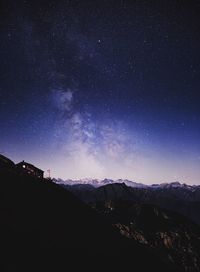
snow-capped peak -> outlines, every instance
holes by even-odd
[[[70,179],[65,180],[59,179],[53,181],[60,184],[71,185],[84,184],[88,184],[93,186],[95,187],[99,187],[110,184],[118,183],[122,184],[123,183],[127,185],[128,186],[136,188],[145,188],[149,186],[141,183],[137,183],[126,179],[119,179],[115,180],[109,179],[106,178],[102,180],[96,179],[89,179],[87,178],[85,179],[72,180]]]

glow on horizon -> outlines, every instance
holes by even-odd
[[[52,164],[51,171],[53,177],[65,179],[82,179],[86,178],[97,179],[102,179],[107,178],[115,180],[120,179],[126,179],[147,184],[171,182],[178,181],[182,183],[193,184],[199,184],[199,171],[195,168],[193,164],[189,164],[186,162],[174,165],[173,160],[170,164],[166,162],[161,162],[161,160],[154,161],[146,159],[141,159],[131,167],[123,164],[122,161],[121,165],[113,163],[109,161],[104,161],[104,164],[101,165],[97,163],[89,158],[88,159],[84,158],[84,160],[69,162],[66,158],[65,162],[62,158],[61,161],[58,165]],[[48,166],[51,164],[49,162]],[[43,165],[45,166],[45,162]]]
[[[198,163],[195,164],[192,160],[186,157],[181,159],[179,158],[173,158],[169,159],[169,155],[164,153],[160,154],[156,154],[150,151],[143,154],[135,154],[133,157],[130,153],[125,154],[118,160],[104,156],[100,161],[92,155],[87,153],[84,147],[75,153],[70,155],[61,150],[58,150],[50,153],[46,152],[35,152],[35,154],[25,155],[20,159],[17,155],[14,162],[18,162],[24,159],[34,164],[45,171],[47,176],[47,169],[51,169],[51,177],[60,178],[64,180],[69,179],[74,179],[74,180],[87,178],[92,179],[102,179],[107,178],[115,180],[120,179],[126,179],[147,184],[171,182],[177,181],[188,184],[199,184],[200,171],[198,167]]]
[[[182,144],[180,139],[172,143],[171,139],[167,142],[164,136],[146,135],[136,127],[129,125],[121,120],[105,118],[96,119],[88,112],[83,113],[77,110],[74,106],[74,92],[70,89],[65,90],[59,89],[52,92],[52,100],[54,105],[61,114],[62,118],[54,127],[51,133],[52,137],[47,142],[46,146],[42,145],[29,152],[25,150],[23,145],[15,146],[15,151],[8,152],[9,157],[17,162],[23,159],[29,161],[45,171],[51,168],[51,176],[56,178],[69,179],[81,179],[85,178],[100,179],[109,178],[114,180],[121,179],[126,179],[147,184],[178,181],[189,184],[200,184],[200,169],[199,167],[200,157],[191,144],[182,148]]]

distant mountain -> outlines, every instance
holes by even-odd
[[[56,183],[57,183],[65,185],[73,185],[82,184],[82,185],[86,184],[91,185],[95,187],[100,187],[105,185],[117,183],[121,184],[123,183],[127,185],[128,186],[136,188],[146,188],[149,186],[141,183],[137,183],[126,179],[119,179],[115,180],[109,179],[105,179],[101,180],[97,179],[84,179],[74,180],[68,179],[69,180],[56,179],[52,180]]]
[[[126,185],[130,187],[137,188],[148,188],[152,189],[171,188],[181,188],[193,191],[198,190],[200,190],[200,186],[198,185],[186,185],[188,184],[177,182],[179,181],[173,182],[165,183],[148,185],[146,184],[136,182],[125,179],[116,179],[118,180],[106,179],[101,180],[99,179],[90,179],[86,178],[88,179],[79,179],[75,180],[69,179],[65,180],[59,179],[53,179],[54,182],[57,183],[65,185],[75,185],[79,184],[86,185],[91,185],[95,187],[99,187],[110,184],[114,184],[116,183],[120,184],[124,183]]]
[[[0,235],[1,263],[2,271],[58,271],[69,270],[78,271],[82,270],[93,271],[98,269],[102,271],[108,270],[115,271],[119,269],[122,271],[128,271],[132,267],[134,271],[181,271],[178,267],[167,259],[163,259],[157,251],[150,249],[146,245],[138,244],[136,241],[128,239],[121,235],[117,229],[101,214],[82,202],[70,192],[57,185],[50,180],[44,179],[39,179],[30,175],[20,174],[13,172],[0,171],[0,180],[1,184],[0,197]],[[91,189],[89,185],[88,190]]]
[[[73,182],[72,185],[68,185],[61,183],[61,185],[69,190],[75,194],[79,198],[86,203],[90,203],[100,201],[115,200],[127,200],[140,203],[153,204],[165,209],[177,212],[183,215],[188,217],[196,223],[200,225],[200,186],[192,186],[184,184],[181,184],[177,182],[173,183],[168,183],[157,185],[153,185],[144,187],[140,187],[128,186],[124,183],[110,183],[106,185],[95,187],[89,183],[86,187],[82,184],[77,187],[78,182]]]

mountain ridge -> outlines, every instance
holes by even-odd
[[[134,181],[126,179],[117,179],[115,180],[106,178],[104,179],[92,179],[88,178],[82,179],[70,179],[64,180],[59,178],[57,179],[54,178],[53,181],[56,183],[66,185],[76,185],[80,184],[85,185],[91,185],[95,187],[99,187],[110,184],[121,183],[119,184],[123,183],[130,187],[137,188],[149,188],[153,189],[162,188],[186,188],[191,190],[200,189],[200,185],[191,185],[184,183],[178,182],[180,181],[167,182],[155,184],[154,183],[149,185]]]

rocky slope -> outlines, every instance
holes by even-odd
[[[129,201],[112,201],[93,203],[93,208],[95,209],[105,216],[110,223],[118,229],[121,234],[128,238],[157,251],[160,257],[180,267],[185,271],[200,271],[200,258],[199,254],[200,250],[200,228],[189,220],[181,215],[162,209],[156,206],[147,204],[131,203]]]

